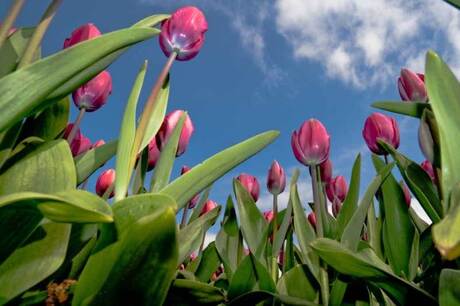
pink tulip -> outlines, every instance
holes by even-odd
[[[106,144],[104,140],[102,139],[101,139],[97,141],[92,145],[92,149],[97,148]]]
[[[270,211],[265,211],[263,214],[264,217],[267,222],[269,223],[273,220],[274,216],[274,214],[272,210],[268,210]]]
[[[188,6],[179,9],[172,14],[171,17],[163,22],[161,28],[161,32],[159,36],[159,41],[161,49],[168,58],[173,51],[177,52],[177,56],[176,59],[180,61],[186,61],[195,57],[199,52],[204,42],[204,35],[208,28],[207,22],[203,13],[197,7]]]
[[[68,48],[80,42],[92,39],[101,35],[101,33],[97,27],[93,24],[92,23],[88,23],[88,24],[83,25],[78,28],[74,30],[69,38],[65,39],[63,49]]]
[[[159,151],[157,144],[155,136],[149,143],[148,146],[148,165],[147,170],[150,171],[155,167],[158,160],[160,156],[160,149]]]
[[[307,218],[310,224],[315,228],[316,228],[316,222],[317,224],[316,217],[316,216],[314,212],[311,212],[309,213]]]
[[[284,170],[276,160],[274,160],[269,170],[267,180],[267,187],[271,194],[277,195],[283,192],[285,188],[286,182],[286,176]]]
[[[332,178],[332,163],[330,159],[328,159],[319,165],[320,171],[321,181],[325,183],[328,183]]]
[[[333,216],[337,218],[338,215],[342,206],[342,202],[338,199],[336,197],[332,203],[332,210]]]
[[[425,161],[421,163],[421,166],[429,176],[433,182],[434,183],[436,183],[435,170],[433,167],[433,165],[427,160],[425,160]]]
[[[157,145],[160,151],[163,149],[170,137],[180,118],[184,112],[183,110],[175,110],[165,116],[164,120],[156,136]],[[190,117],[187,113],[186,115],[185,121],[181,132],[178,146],[176,154],[177,157],[183,154],[187,147],[194,129],[194,127]]]
[[[108,169],[103,172],[98,178],[96,184],[96,192],[99,196],[103,196],[106,192],[114,183],[116,174],[114,169]],[[109,198],[113,197],[114,194],[113,190],[109,196]]]
[[[199,216],[201,216],[207,213],[212,210],[218,206],[217,203],[211,200],[207,200],[204,205],[201,211]]]
[[[377,140],[382,140],[390,144],[396,149],[399,147],[400,140],[398,124],[394,118],[385,115],[380,113],[373,113],[366,119],[362,134],[365,140],[367,145],[372,152],[379,155],[387,154],[378,144]]]
[[[411,195],[409,190],[406,184],[402,181],[401,180],[400,185],[402,189],[404,194],[405,202],[408,208],[410,207],[411,203]]]
[[[344,176],[338,176],[334,178],[330,180],[330,182],[326,184],[326,193],[328,198],[330,202],[334,202],[335,199],[337,199],[341,202],[343,202],[346,197],[348,190],[348,185],[346,180]]]
[[[110,73],[106,71],[103,71],[87,83],[83,85],[76,90],[72,94],[73,100],[75,105],[80,109],[84,108],[88,112],[92,112],[98,109],[104,105],[107,101],[108,97],[111,93],[112,89],[112,79]]]
[[[189,209],[193,209],[196,205],[198,202],[199,198],[199,194],[197,194],[189,201],[188,206]],[[185,174],[186,173],[191,170],[191,168],[187,166],[183,166],[181,169],[181,175]]]
[[[259,183],[256,177],[253,176],[248,174],[242,173],[237,178],[245,189],[246,189],[256,203],[258,199],[259,198],[260,188]]]
[[[408,69],[402,69],[401,74],[398,80],[398,87],[401,98],[405,101],[417,101],[426,102],[428,99],[427,92],[424,81],[424,75],[422,74],[415,73]]]
[[[303,123],[299,130],[293,132],[291,139],[291,145],[295,156],[299,162],[306,166],[313,166],[318,165],[327,160],[329,156],[330,141],[330,137],[322,123],[315,119],[309,119]]]

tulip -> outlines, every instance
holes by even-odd
[[[286,182],[286,176],[284,170],[276,160],[274,160],[269,170],[267,180],[267,187],[270,192],[274,195],[277,195],[283,192],[285,188]]]
[[[427,92],[424,81],[424,75],[422,74],[415,73],[407,69],[402,69],[401,74],[398,80],[398,85],[399,93],[403,101],[417,101],[426,102],[428,99]]]
[[[199,52],[204,42],[204,35],[208,28],[207,22],[203,13],[197,7],[188,6],[179,9],[172,14],[171,17],[163,22],[161,28],[161,32],[159,36],[159,41],[161,49],[168,58],[173,52],[177,53],[176,59],[180,61],[186,61],[195,57]]]
[[[322,123],[315,119],[309,119],[303,123],[299,130],[293,132],[291,139],[291,144],[293,152],[299,162],[306,166],[313,166],[318,165],[327,160],[329,156],[330,141],[330,137]]]
[[[85,153],[92,148],[92,144],[89,138],[85,137],[84,135],[80,134],[79,136],[74,138],[71,143],[70,146],[72,153],[74,157],[79,155]]]
[[[106,144],[104,140],[102,139],[101,139],[97,141],[92,145],[92,149],[97,148]]]
[[[273,220],[274,216],[274,214],[272,210],[268,210],[270,211],[265,211],[263,214],[264,217],[267,222],[269,223]]]
[[[207,200],[204,205],[201,211],[199,216],[201,216],[207,213],[212,210],[218,206],[217,203],[211,200]]]
[[[336,197],[332,203],[332,210],[333,216],[337,218],[338,215],[342,206],[342,202],[338,199]]]
[[[421,163],[421,166],[429,176],[433,182],[434,183],[436,183],[435,170],[430,162],[431,161],[426,160],[425,161]]]
[[[319,166],[320,170],[320,174],[321,180],[323,183],[328,183],[332,178],[332,163],[330,159],[327,159],[327,160],[320,164]]]
[[[175,110],[165,116],[164,120],[156,136],[157,145],[160,151],[164,148],[170,137],[180,118],[184,112],[183,110]],[[181,132],[178,146],[176,154],[177,157],[183,154],[187,147],[194,129],[191,119],[187,113],[186,115],[185,121]]]
[[[148,146],[148,163],[147,170],[150,171],[155,167],[158,160],[160,156],[160,149],[159,151],[157,144],[155,136],[149,143]]]
[[[330,202],[334,202],[335,199],[337,199],[341,202],[343,202],[344,201],[348,191],[348,185],[344,176],[338,176],[334,178],[330,181],[330,182],[326,184],[326,193],[328,198]]]
[[[96,184],[96,193],[100,196],[102,197],[114,183],[115,181],[115,170],[113,169],[109,169],[105,171],[98,177]],[[109,198],[113,197],[114,193],[113,191],[109,194]]]
[[[73,92],[72,95],[74,103],[79,109],[84,109],[88,112],[92,112],[98,109],[104,105],[107,101],[108,97],[111,93],[112,89],[112,79],[110,73],[106,71],[103,71],[87,83],[82,86]]]
[[[188,206],[189,209],[193,209],[196,205],[198,202],[199,198],[199,194],[197,194],[189,201]],[[184,165],[181,169],[181,175],[185,174],[186,173],[191,170],[191,168],[187,166]]]
[[[391,145],[396,149],[399,147],[400,138],[398,125],[395,119],[380,113],[373,113],[366,119],[362,134],[364,138],[367,145],[372,152],[379,155],[383,155],[387,153],[378,144],[377,140],[382,140]]]
[[[310,212],[312,213],[309,213],[307,218],[308,218],[309,223],[315,228],[316,228],[316,222],[317,224],[316,217],[316,216],[314,212]]]
[[[411,195],[409,190],[406,184],[402,181],[401,180],[400,185],[402,189],[404,194],[405,202],[408,208],[410,207],[411,203]]]
[[[248,192],[251,196],[254,201],[257,202],[258,198],[259,198],[260,188],[257,178],[253,176],[248,174],[242,173],[237,178],[237,179]]]
[[[72,46],[83,41],[89,40],[99,36],[101,35],[101,33],[97,27],[93,24],[92,23],[88,23],[88,24],[83,25],[78,28],[74,30],[69,38],[65,39],[64,44],[64,49]]]

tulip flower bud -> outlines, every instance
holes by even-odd
[[[330,182],[326,184],[326,193],[329,200],[329,201],[333,203],[335,199],[338,199],[341,203],[345,200],[348,190],[348,185],[344,176],[338,176],[334,178],[330,180]]]
[[[274,216],[274,214],[272,210],[268,210],[270,211],[266,211],[263,213],[265,220],[269,223],[273,220]]]
[[[430,162],[431,161],[426,160],[425,161],[421,163],[421,166],[429,176],[433,182],[434,183],[436,183],[435,170]]]
[[[111,93],[112,89],[112,79],[110,73],[106,71],[103,71],[87,83],[80,87],[72,93],[73,100],[75,105],[80,109],[84,108],[88,112],[92,112],[98,109],[104,105],[107,101],[108,97]]]
[[[67,139],[74,125],[73,123],[68,123],[64,132],[63,138],[66,139]],[[76,132],[75,138],[78,138],[82,136],[81,132],[79,127]]]
[[[154,168],[160,156],[160,149],[159,151],[157,144],[155,136],[149,143],[148,146],[148,163],[147,170],[150,171]]]
[[[93,24],[92,23],[88,23],[88,24],[83,25],[78,28],[74,30],[69,38],[65,39],[63,49],[68,48],[80,42],[92,39],[101,35],[101,33],[97,27]]]
[[[391,145],[396,149],[399,147],[400,138],[398,125],[395,119],[380,113],[373,113],[366,119],[362,134],[369,149],[374,153],[380,155],[387,154],[378,144],[377,140],[382,140]]]
[[[176,52],[177,56],[176,59],[180,61],[186,61],[195,57],[199,52],[204,42],[205,37],[204,35],[208,28],[207,22],[203,13],[197,7],[188,6],[179,9],[172,14],[171,17],[163,22],[161,28],[161,32],[159,36],[159,41],[161,49],[168,58],[172,52]]]
[[[188,206],[189,209],[193,209],[196,205],[198,202],[199,198],[199,194],[197,194],[189,201]],[[183,166],[181,169],[181,175],[185,174],[186,173],[191,170],[191,168],[187,166]]]
[[[270,192],[274,195],[277,195],[283,192],[285,188],[286,182],[286,176],[284,170],[276,160],[274,160],[269,170],[267,180],[267,187]]]
[[[251,196],[253,198],[254,202],[257,202],[258,198],[259,198],[260,188],[257,178],[253,176],[248,174],[242,173],[237,178],[237,179],[248,192]]]
[[[170,137],[180,118],[184,112],[183,110],[175,110],[165,116],[164,120],[156,136],[157,145],[160,151],[163,149]],[[185,120],[181,133],[177,150],[176,155],[177,157],[183,154],[187,147],[194,129],[194,127],[190,117],[187,113]]]
[[[398,80],[398,85],[399,93],[403,101],[412,101],[427,102],[428,98],[427,92],[424,81],[424,75],[422,74],[415,73],[407,69],[402,69],[401,74]]]
[[[201,216],[207,213],[212,210],[218,206],[217,203],[211,200],[207,200],[204,205],[201,211],[199,216]]]
[[[247,256],[251,254],[251,251],[247,248],[245,248],[244,251],[243,250],[245,256]]]
[[[411,195],[409,190],[406,184],[402,181],[400,181],[400,185],[402,189],[404,194],[405,202],[408,208],[410,207],[411,203]]]
[[[323,183],[328,183],[332,178],[332,163],[330,159],[327,159],[327,160],[320,164],[319,166],[320,170],[320,174],[321,180]]]
[[[98,177],[96,184],[96,192],[99,196],[103,196],[110,187],[114,184],[115,180],[115,170],[113,169],[109,169],[105,171]],[[109,196],[109,198],[113,197],[114,193],[113,190]]]
[[[102,139],[101,139],[97,141],[92,145],[92,149],[97,148],[106,144],[104,140]]]
[[[337,198],[332,202],[332,210],[333,216],[337,218],[338,215],[342,206],[342,202]]]
[[[327,160],[329,156],[330,140],[329,134],[321,122],[315,119],[309,119],[303,123],[299,130],[293,132],[291,139],[291,144],[294,155],[299,162],[306,166],[313,166],[318,165]]]
[[[85,153],[92,148],[92,144],[89,138],[85,137],[84,135],[80,134],[79,137],[75,137],[70,145],[71,150],[73,156],[77,156],[81,154]]]
[[[316,217],[316,216],[314,212],[310,212],[312,213],[309,213],[307,218],[308,218],[309,223],[315,228],[316,228],[316,222],[317,224]]]

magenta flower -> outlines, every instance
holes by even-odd
[[[267,187],[271,194],[277,195],[283,192],[285,188],[286,182],[286,176],[284,170],[276,160],[274,160],[269,170],[267,180]]]
[[[382,140],[391,145],[396,149],[399,147],[400,140],[398,124],[394,118],[385,115],[380,113],[373,113],[366,119],[362,134],[369,149],[374,153],[380,155],[387,154],[378,144],[377,140]]]
[[[433,167],[433,166],[430,161],[426,160],[421,163],[421,166],[429,176],[433,182],[434,183],[436,183],[435,170]]]
[[[316,222],[317,224],[316,216],[314,212],[311,212],[309,213],[307,218],[310,224],[315,228],[316,228]]]
[[[217,203],[211,200],[207,200],[204,205],[200,213],[200,217],[201,216],[207,213],[212,210],[218,206]]]
[[[101,173],[101,174],[98,178],[96,184],[96,192],[99,196],[103,196],[106,192],[114,183],[116,174],[114,169],[108,169]],[[109,196],[109,198],[113,197],[114,193],[113,190]]]
[[[180,61],[186,61],[195,57],[199,52],[204,42],[204,35],[208,28],[207,22],[203,13],[197,7],[187,6],[179,9],[171,15],[171,17],[163,22],[161,28],[161,32],[159,36],[159,40],[160,46],[165,55],[169,57],[173,51],[178,53],[176,59]]]
[[[198,202],[199,198],[199,194],[197,194],[189,201],[188,206],[189,209],[193,209],[195,207]],[[191,168],[185,165],[181,168],[181,175],[182,175],[190,171],[191,169]]]
[[[410,207],[411,203],[411,196],[410,191],[407,186],[402,180],[400,183],[400,185],[402,189],[404,194],[405,202],[408,208]]]
[[[338,176],[334,178],[330,180],[330,182],[326,184],[326,193],[329,200],[329,201],[333,203],[335,199],[338,199],[341,203],[345,200],[348,190],[348,185],[346,180],[344,176]]]
[[[112,79],[110,73],[106,71],[103,71],[87,83],[83,85],[72,93],[73,100],[75,105],[80,109],[84,108],[88,112],[92,112],[98,109],[103,106],[106,102],[112,90]]]
[[[333,169],[332,163],[330,159],[328,159],[319,165],[320,171],[321,181],[325,183],[328,183],[332,178],[332,167]]]
[[[70,47],[80,42],[92,39],[101,35],[101,33],[97,27],[93,24],[92,23],[88,23],[88,24],[83,25],[78,28],[74,30],[69,38],[65,39],[63,48],[65,49]]]
[[[160,151],[163,149],[170,137],[181,116],[185,112],[182,110],[175,110],[165,116],[164,120],[156,136],[157,145]],[[190,117],[187,113],[185,120],[181,133],[177,150],[176,155],[178,157],[184,153],[189,143],[192,134],[194,130],[194,127]]]
[[[83,135],[82,134],[79,138],[75,137],[70,146],[73,156],[77,156],[81,154],[85,153],[92,148],[92,144],[89,138],[88,138]]]
[[[332,210],[333,216],[337,218],[338,215],[342,206],[342,202],[338,199],[336,197],[332,203]]]
[[[102,139],[101,139],[97,141],[92,145],[91,149],[92,147],[92,149],[97,148],[106,144],[104,140]]]
[[[303,123],[299,130],[293,132],[291,139],[291,145],[295,156],[299,162],[306,166],[313,166],[318,165],[327,160],[329,156],[330,141],[330,137],[326,129],[321,122],[315,119],[309,119]]]
[[[253,176],[248,174],[242,173],[237,178],[237,179],[248,192],[256,203],[258,199],[259,198],[260,188],[259,183],[256,177]]]
[[[263,214],[264,217],[267,222],[269,223],[273,220],[274,216],[274,214],[272,210],[268,210],[270,211],[265,211]]]
[[[148,146],[148,163],[147,170],[149,171],[153,169],[155,167],[158,160],[160,156],[160,149],[159,151],[157,144],[155,136],[149,143]]]
[[[400,77],[398,79],[398,87],[401,98],[405,101],[417,101],[426,102],[428,99],[427,92],[424,81],[424,75],[422,74],[415,73],[408,69],[402,69]]]

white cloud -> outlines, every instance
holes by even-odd
[[[304,207],[308,207],[308,202],[313,202],[313,197],[310,180],[306,181],[302,178],[299,178],[299,181],[297,182],[298,190],[301,202]],[[257,202],[257,205],[262,212],[269,211],[267,210],[272,210],[273,204],[273,197],[268,191],[264,191],[261,196]],[[278,196],[278,208],[281,210],[286,208],[289,200],[289,181],[286,185],[286,190]]]
[[[417,199],[413,198],[411,200],[411,207],[420,218],[428,224],[430,224],[432,223],[430,219],[420,204]]]
[[[300,59],[306,59],[318,62],[324,66],[328,76],[359,88],[370,86],[381,83],[393,82],[401,67],[405,66],[418,70],[423,70],[424,54],[428,48],[438,49],[455,70],[460,70],[460,41],[458,37],[460,30],[460,13],[448,5],[438,0],[277,0],[275,6],[278,30],[292,47],[294,56]]]

